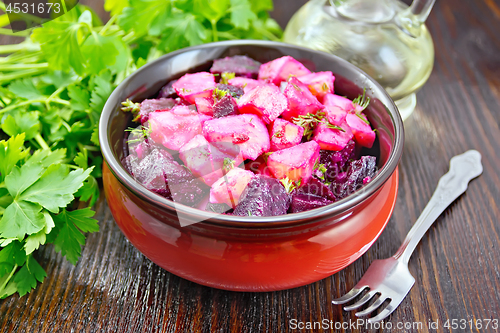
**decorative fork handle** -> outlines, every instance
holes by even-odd
[[[436,189],[430,200],[413,226],[407,235],[403,243],[393,257],[407,264],[412,253],[423,236],[430,227],[447,207],[462,194],[466,191],[469,182],[481,174],[483,170],[481,162],[481,154],[475,150],[470,150],[462,154],[454,157],[450,160],[450,168],[449,172],[442,176],[439,181]]]

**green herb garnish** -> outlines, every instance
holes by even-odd
[[[129,128],[125,129],[126,132],[130,132],[134,137],[134,139],[127,140],[127,144],[144,141],[144,139],[149,137],[151,133],[152,129],[150,127],[146,127],[146,126],[141,125],[135,128]]]
[[[309,140],[313,134],[315,126],[319,123],[324,123],[328,128],[340,130],[344,132],[346,131],[338,126],[331,124],[326,117],[326,113],[322,111],[319,111],[315,114],[309,113],[305,115],[301,115],[297,117],[292,118],[292,122],[297,125],[304,127],[304,136]]]
[[[285,188],[288,193],[292,193],[292,191],[301,186],[302,179],[300,179],[296,182],[294,182],[287,177],[280,179],[280,181]]]
[[[223,171],[226,173],[230,171],[230,170],[234,168],[235,164],[235,160],[228,157],[225,157],[223,161]]]
[[[262,155],[262,156],[265,162],[267,163],[267,161],[270,155],[274,153],[275,152],[267,152],[263,154]]]
[[[140,111],[140,103],[135,103],[133,102],[129,99],[128,99],[120,104],[122,104],[122,106],[121,110],[125,112],[130,112],[132,113],[134,117],[132,121],[135,122],[139,121],[140,117],[139,113]]]
[[[273,136],[273,137],[280,138],[284,136],[282,132],[280,131],[278,131],[274,133]]]
[[[368,125],[370,125],[369,121],[366,118],[363,114],[359,113],[356,112],[355,114],[365,123]]]
[[[236,77],[235,73],[225,72],[221,74],[221,83],[224,84],[228,84],[228,81]]]
[[[213,95],[214,99],[219,100],[220,100],[229,92],[225,90],[221,90],[217,88],[215,88],[213,92]]]
[[[363,94],[358,96],[357,98],[352,101],[353,106],[359,105],[361,108],[361,110],[356,111],[359,112],[360,112],[367,108],[370,102],[370,98],[366,96],[366,88],[363,89]]]
[[[298,91],[302,92],[302,89],[297,85],[293,83],[291,83],[295,90],[296,89]]]
[[[321,180],[325,181],[325,174],[327,171],[327,169],[324,164],[319,163],[319,158],[318,161],[317,159],[313,168],[313,170],[317,170],[320,171],[321,175],[322,176],[318,176]]]

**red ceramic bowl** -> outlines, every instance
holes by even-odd
[[[384,229],[394,208],[398,185],[397,165],[402,152],[404,135],[402,121],[394,104],[386,92],[371,78],[351,64],[332,55],[282,43],[259,41],[228,41],[197,46],[173,52],[143,67],[120,84],[108,99],[101,116],[99,132],[102,151],[106,162],[103,172],[104,189],[109,206],[117,224],[133,245],[156,264],[181,277],[210,287],[239,291],[273,291],[305,285],[332,275],[357,259],[370,247]],[[335,92],[353,99],[365,89],[372,101],[366,112],[371,123],[378,131],[376,144],[370,153],[377,156],[378,173],[365,187],[344,199],[327,206],[304,212],[272,217],[243,217],[214,214],[175,203],[148,190],[133,179],[122,165],[124,131],[130,123],[130,115],[120,111],[120,103],[128,98],[139,100],[152,96],[168,81],[189,72],[208,70],[213,59],[234,55],[247,55],[263,63],[287,54],[296,58],[315,71],[329,70],[335,74]]]

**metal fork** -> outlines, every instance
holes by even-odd
[[[386,300],[390,300],[387,306],[375,316],[366,320],[370,323],[378,322],[386,318],[397,308],[413,286],[415,281],[408,268],[408,262],[410,257],[420,240],[433,223],[451,203],[466,191],[469,181],[480,175],[482,171],[481,156],[477,150],[470,150],[454,157],[450,161],[450,171],[441,177],[437,187],[429,202],[407,235],[402,245],[392,257],[382,260],[375,260],[358,283],[345,295],[332,301],[336,304],[343,304],[349,302],[362,293],[366,289],[370,289],[361,299],[354,304],[344,307],[344,311],[351,311],[364,305],[377,294],[381,295],[366,309],[355,314],[358,317],[367,316],[381,306]]]

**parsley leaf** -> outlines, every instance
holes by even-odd
[[[20,200],[14,200],[6,209],[2,218],[0,221],[0,238],[17,238],[18,240],[22,240],[26,234],[32,234],[41,230],[45,225],[45,218],[41,212],[42,208],[39,204]]]
[[[46,276],[46,272],[44,270],[36,260],[30,255],[26,261],[26,265],[21,268],[14,276],[13,281],[16,285],[17,291],[21,297],[27,293],[31,291],[31,289],[36,288],[37,282],[42,282]]]
[[[272,0],[252,0],[251,2],[252,10],[256,13],[258,13],[264,11],[271,11],[274,9]]]
[[[98,126],[96,125],[94,128],[93,132],[92,132],[90,140],[95,146],[99,146],[100,145],[99,140],[98,130]]]
[[[60,164],[51,164],[38,181],[31,186],[19,196],[19,199],[36,203],[41,205],[51,212],[55,213],[59,212],[59,208],[66,207],[74,198],[73,194],[81,187],[84,180],[88,178],[92,169],[82,170],[84,169],[78,169],[68,173],[68,168]]]
[[[29,154],[29,150],[25,150],[24,146],[25,134],[21,132],[21,134],[11,137],[8,141],[0,140],[0,161],[3,161],[0,164],[0,184],[5,178],[5,176],[9,174],[14,166],[21,160],[25,158]]]
[[[45,244],[46,240],[46,235],[50,233],[55,226],[54,222],[51,215],[45,210],[43,213],[45,220],[45,228],[34,234],[29,235],[26,239],[24,247],[27,255],[31,254],[35,250],[39,248],[39,246]]]
[[[36,88],[31,80],[23,80],[15,81],[9,85],[9,90],[17,96],[27,100],[38,99],[46,97]]]
[[[98,231],[99,228],[96,220],[90,217],[94,216],[95,212],[88,208],[71,211],[67,211],[63,209],[60,214],[54,216],[55,223],[60,227],[59,233],[54,241],[56,251],[60,252],[64,256],[71,262],[75,264],[81,253],[81,247],[85,242],[85,237],[81,232],[93,232]]]
[[[51,21],[45,23],[42,27],[34,29],[31,38],[32,41],[40,43],[41,50],[48,61],[52,69],[59,70],[67,70],[72,67],[78,75],[84,75],[84,65],[86,62],[82,54],[79,43],[80,39],[79,32],[84,24],[77,22],[71,22],[63,21],[64,15]]]
[[[100,113],[102,110],[106,101],[111,93],[113,89],[111,82],[111,76],[110,72],[106,71],[106,72],[92,78],[90,84],[93,88],[91,93],[90,102],[90,107],[94,110]]]
[[[44,150],[36,151],[20,168],[16,166],[6,178],[5,183],[9,192],[13,198],[17,198],[20,194],[40,178],[44,169],[53,164],[60,164],[64,158],[66,153],[65,149],[59,149],[54,151]]]
[[[114,64],[118,55],[118,51],[114,43],[114,39],[119,37],[103,36],[92,31],[90,35],[81,46],[82,54],[85,59],[87,59],[87,73],[96,74]]]
[[[128,1],[126,0],[105,0],[104,3],[104,9],[109,12],[113,16],[122,12],[123,9],[129,5]]]
[[[26,255],[22,248],[21,242],[15,241],[0,250],[0,276],[3,276],[11,271],[15,265],[21,266],[25,263],[26,259]]]
[[[89,92],[80,87],[76,85],[72,85],[68,87],[68,94],[71,99],[70,105],[73,110],[82,111],[89,109],[90,101],[90,97]]]
[[[20,111],[21,112],[14,112],[14,117],[10,114],[6,117],[1,127],[4,132],[11,136],[17,135],[23,133],[25,134],[25,139],[29,140],[33,138],[40,132],[39,111],[24,112]]]
[[[137,35],[142,35],[146,33],[152,21],[161,13],[168,13],[170,10],[170,2],[163,0],[130,0],[130,7],[124,8],[122,13],[118,18],[118,23],[121,28],[126,31],[134,30]]]
[[[40,77],[43,82],[52,85],[56,87],[56,88],[65,87],[76,81],[77,77],[74,73],[70,73],[58,70],[56,70],[48,73]]]
[[[174,49],[172,44],[182,42],[184,40],[188,42],[187,46],[188,45],[197,45],[202,43],[207,37],[205,29],[201,23],[197,21],[196,16],[190,13],[176,13],[170,17],[168,21],[164,23],[165,27],[171,28],[171,35],[165,39],[165,44],[170,51]]]
[[[241,28],[248,31],[250,24],[250,22],[257,19],[256,15],[251,9],[250,4],[248,0],[231,0],[231,23],[237,28]]]

